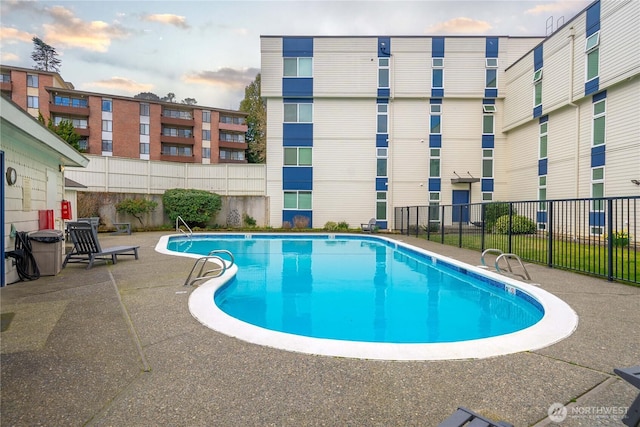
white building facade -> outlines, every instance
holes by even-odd
[[[394,207],[503,201],[638,195],[639,189],[630,179],[640,179],[640,59],[638,52],[640,3],[636,1],[596,1],[547,38],[498,36],[466,37],[415,36],[315,37],[262,36],[262,93],[267,105],[267,194],[270,200],[270,225],[303,224],[321,229],[327,221],[348,222],[352,227],[375,217],[380,228],[394,229]],[[469,222],[464,210],[451,217],[442,221]],[[542,203],[537,218],[544,223],[545,210]],[[598,206],[594,205],[593,222],[598,225]]]

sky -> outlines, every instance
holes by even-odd
[[[60,75],[77,90],[132,97],[141,92],[152,92],[160,96],[174,93],[178,102],[186,98],[194,98],[200,106],[238,110],[246,88],[260,71],[260,36],[274,35],[285,36],[398,36],[453,35],[546,36],[549,21],[553,23],[553,29],[585,8],[592,0],[527,1],[495,0],[349,1],[273,0],[251,1],[190,1],[126,1],[94,0],[72,1],[0,0],[0,64],[33,69],[33,37],[38,37],[56,49],[61,62]]]

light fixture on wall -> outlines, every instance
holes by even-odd
[[[636,179],[632,179],[631,182],[636,185],[640,186],[640,180]]]
[[[64,172],[65,168],[66,167],[62,164],[59,164],[59,170],[60,172]]]
[[[6,171],[6,179],[7,183],[11,186],[15,184],[17,180],[17,172],[14,168],[10,167],[8,167]]]

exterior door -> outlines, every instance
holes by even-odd
[[[469,223],[469,190],[453,190],[452,197],[453,210],[452,215],[452,222],[460,222]]]

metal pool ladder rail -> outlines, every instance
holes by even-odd
[[[186,223],[181,217],[182,216],[178,216],[176,219],[176,223],[175,228],[176,226],[176,232],[179,231],[184,234],[191,238],[193,233],[189,226]],[[181,228],[180,229],[180,224],[181,222],[188,231],[188,233]]]
[[[495,261],[495,268],[498,273],[503,273],[499,265],[501,259],[505,260],[508,272],[512,274],[524,278],[522,279],[531,280],[530,276],[522,261],[518,255],[511,253],[504,253],[498,249],[487,249],[482,252],[481,259],[482,266],[486,266],[485,259],[485,255],[489,253],[497,254],[498,255]],[[509,261],[510,259],[514,260],[518,262],[523,271],[523,274],[514,273],[512,269],[511,265]]]
[[[199,281],[206,280],[220,276],[225,273],[228,268],[234,265],[234,256],[230,251],[224,250],[213,250],[206,256],[197,259],[192,268],[183,286],[190,286]],[[212,262],[215,267],[210,269],[205,269],[209,262]],[[220,255],[225,255],[229,257],[228,261]]]

